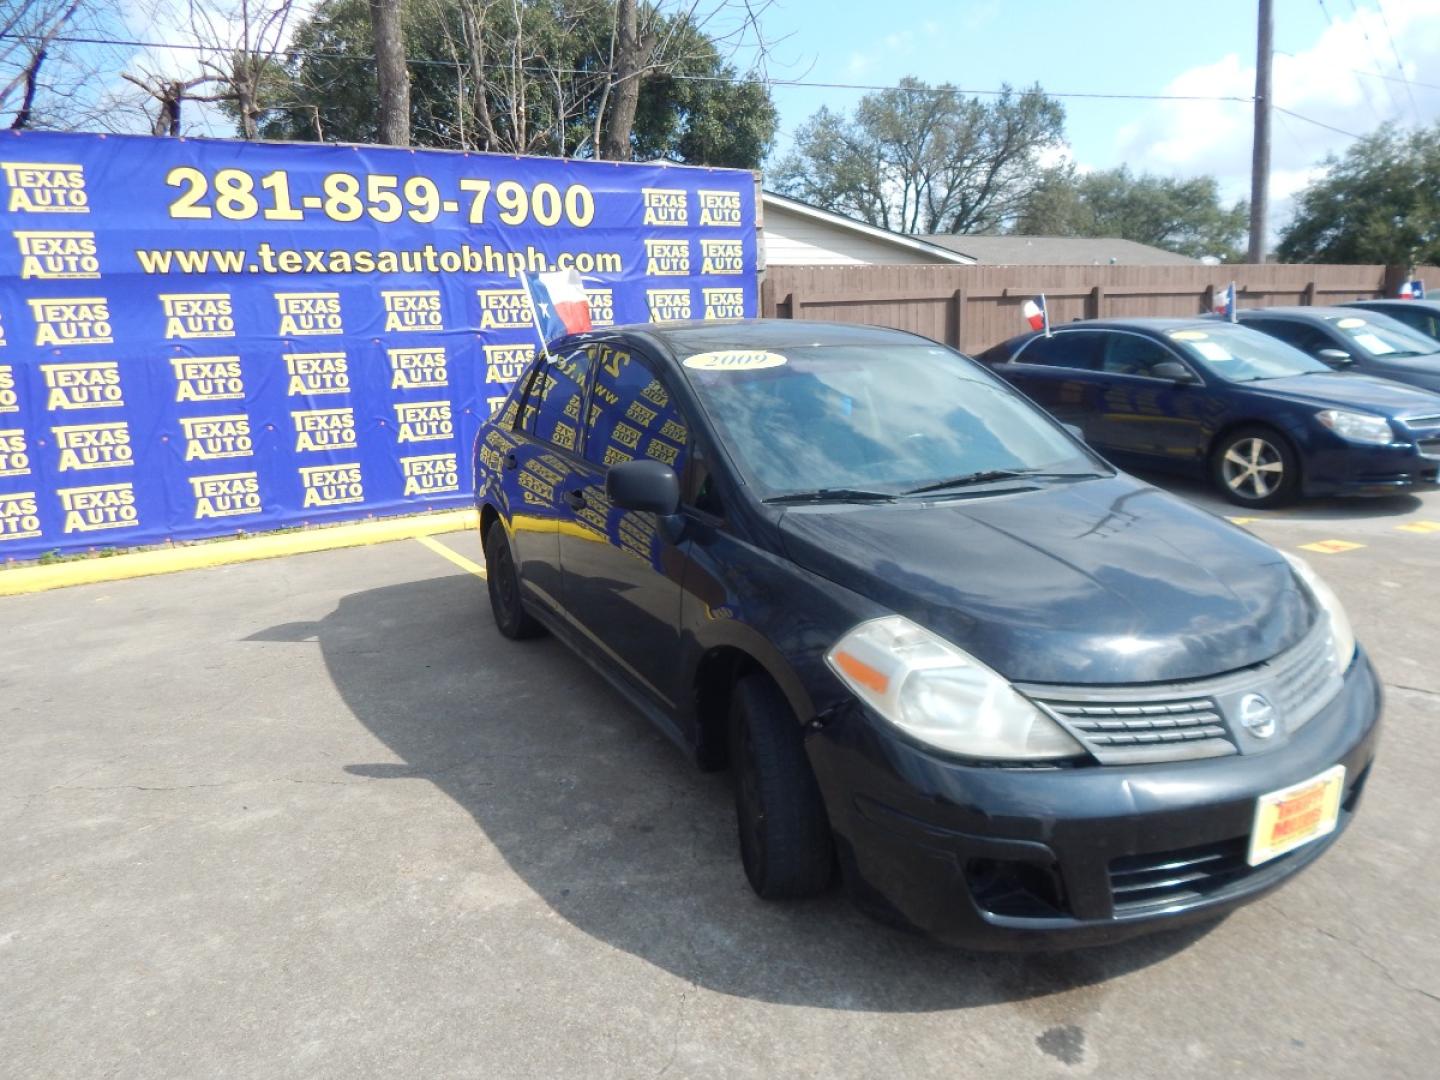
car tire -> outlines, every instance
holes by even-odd
[[[1273,429],[1258,424],[1230,431],[1217,444],[1211,459],[1212,480],[1218,491],[1232,503],[1251,508],[1273,508],[1293,501],[1298,493],[1300,478],[1299,461],[1287,438]]]
[[[491,607],[496,626],[502,635],[513,640],[520,640],[537,637],[544,633],[544,627],[525,611],[522,603],[519,577],[504,526],[497,520],[491,526],[485,538],[486,578]]]
[[[766,900],[798,899],[818,895],[829,887],[833,878],[834,854],[830,829],[821,793],[804,751],[802,728],[776,686],[764,675],[752,674],[739,679],[732,695],[730,721],[731,753],[741,858],[746,876],[757,895]]]

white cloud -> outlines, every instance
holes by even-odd
[[[1399,78],[1380,11],[1363,6],[1329,25],[1312,47],[1297,54],[1276,54],[1273,77],[1275,111],[1272,115],[1272,226],[1288,220],[1291,195],[1324,171],[1319,165],[1328,154],[1341,154],[1354,140],[1300,117],[1356,134],[1368,133],[1385,120],[1407,125],[1434,123],[1440,116],[1440,91],[1364,75],[1355,68]],[[1170,101],[1153,103],[1138,119],[1117,130],[1115,155],[1135,170],[1177,175],[1215,173],[1228,197],[1248,197],[1254,108],[1249,101]],[[1392,1],[1384,8],[1410,80],[1440,84],[1440,0]],[[1162,92],[1167,94],[1248,97],[1254,93],[1254,61],[1233,53],[1179,74]]]

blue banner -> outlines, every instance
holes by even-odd
[[[537,341],[519,274],[575,268],[586,284],[595,324],[754,316],[756,307],[755,186],[749,172],[364,147],[8,132],[0,137],[0,182],[5,236],[0,237],[0,559],[156,543],[468,504],[473,483],[469,450],[477,429],[534,355]]]

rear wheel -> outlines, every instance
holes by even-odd
[[[518,571],[513,558],[504,526],[497,520],[491,526],[485,538],[486,580],[492,611],[497,628],[504,637],[518,640],[536,637],[544,632],[542,625],[525,611],[522,604]]]
[[[1212,459],[1212,476],[1217,489],[1233,503],[1253,508],[1276,507],[1292,501],[1298,492],[1300,473],[1298,461],[1288,441],[1276,431],[1262,426],[1249,426],[1227,434],[1217,446]]]
[[[742,863],[753,890],[766,900],[796,899],[821,894],[831,883],[834,856],[828,821],[819,788],[805,754],[801,727],[776,686],[762,675],[743,676],[734,689],[731,708],[731,763],[735,773],[735,797]]]

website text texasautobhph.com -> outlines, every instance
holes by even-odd
[[[317,249],[282,247],[262,241],[251,255],[246,249],[205,249],[189,248],[135,249],[135,255],[143,274],[303,274],[478,273],[515,276],[521,273],[573,269],[583,273],[620,273],[624,269],[619,252],[566,251],[552,257],[532,245],[513,248],[464,244],[453,247],[436,247],[433,243],[410,249],[374,250]]]

